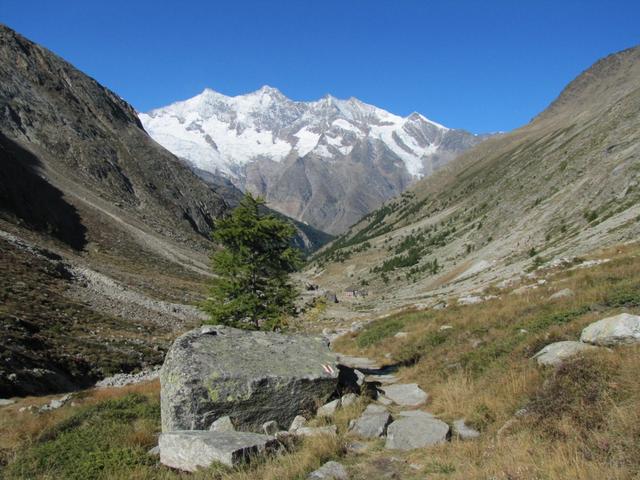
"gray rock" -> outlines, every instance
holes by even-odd
[[[156,446],[147,451],[147,455],[155,457],[158,457],[160,454],[160,447],[158,446]]]
[[[274,437],[246,432],[218,432],[189,430],[191,431],[178,431],[162,433],[159,438],[160,458],[161,463],[170,467],[186,471],[193,472],[202,467],[209,467],[214,461],[230,466],[234,466],[250,460],[254,456],[272,451],[277,448],[278,442]]]
[[[416,411],[407,415],[403,415],[397,420],[391,423],[387,429],[387,437],[385,448],[390,449],[404,450],[405,451],[442,443],[446,442],[450,436],[450,429],[448,425],[440,420],[425,412]]]
[[[341,399],[336,399],[332,401],[325,404],[317,409],[316,415],[319,417],[329,417],[333,416],[341,404]]]
[[[364,414],[373,414],[387,412],[387,410],[384,406],[375,404],[368,404],[363,413]]]
[[[407,418],[416,417],[422,418],[427,417],[432,418],[436,418],[432,413],[423,411],[421,410],[412,410],[408,411],[402,411],[397,414],[401,417],[409,417]]]
[[[393,404],[393,403],[390,399],[383,395],[378,395],[376,400],[381,404],[385,406],[389,406],[389,405]]]
[[[119,373],[101,380],[95,384],[95,388],[105,388],[120,387],[154,380],[159,377],[160,367],[158,366],[151,369],[147,369],[136,373]]]
[[[417,406],[426,402],[428,398],[428,394],[421,389],[416,383],[412,384],[398,384],[380,387],[380,389],[384,392],[385,396],[397,404],[403,406]]]
[[[353,369],[366,370],[379,370],[381,367],[377,362],[371,359],[364,357],[356,357],[347,355],[343,355],[339,354],[337,360],[339,364]]]
[[[279,430],[279,426],[277,422],[273,421],[268,421],[263,424],[262,427],[263,432],[267,435],[272,436],[276,435],[276,434]]]
[[[340,398],[341,403],[341,407],[348,407],[355,404],[358,400],[358,396],[354,393],[349,393],[344,395]]]
[[[458,298],[457,303],[460,305],[472,305],[476,304],[481,303],[483,302],[483,298],[478,296],[472,295],[469,295]]]
[[[600,320],[589,325],[583,330],[580,338],[582,342],[603,346],[614,346],[624,344],[640,343],[640,316],[623,313],[618,315]]]
[[[373,383],[390,384],[396,383],[398,379],[395,375],[391,374],[373,374],[365,376],[365,381],[369,383]]]
[[[39,408],[39,412],[45,412],[55,410],[65,405],[74,395],[70,393],[60,397],[52,400],[48,403]]]
[[[536,360],[539,365],[548,366],[558,366],[565,360],[570,357],[579,353],[596,348],[596,347],[580,342],[574,341],[562,341],[547,345],[532,357]]]
[[[470,427],[466,424],[464,419],[458,419],[453,422],[453,435],[462,440],[467,440],[476,438],[480,436],[480,432]]]
[[[235,428],[229,416],[225,416],[220,418],[213,422],[209,429],[211,431],[224,432],[235,431]]]
[[[561,299],[570,298],[574,296],[574,291],[568,288],[565,288],[549,296],[548,300],[557,300]]]
[[[305,417],[298,415],[293,420],[290,426],[289,430],[290,432],[294,432],[305,425],[307,421]]]
[[[403,339],[408,337],[408,334],[409,333],[400,331],[401,332],[397,332],[394,336],[396,338]]]
[[[337,462],[333,461],[329,461],[321,467],[308,475],[306,479],[313,480],[348,480],[349,476],[344,466]]]
[[[296,429],[294,433],[300,436],[307,436],[311,437],[321,435],[326,435],[335,436],[337,433],[337,428],[334,424],[329,426],[317,427],[301,427]]]
[[[363,413],[350,427],[350,431],[355,434],[365,438],[376,438],[384,435],[388,426],[392,419],[388,411],[382,406],[373,404],[368,406]]]
[[[16,401],[12,399],[0,399],[0,407],[8,406],[14,404]]]
[[[324,401],[336,390],[338,371],[334,356],[322,340],[314,337],[286,335],[270,332],[250,332],[222,326],[206,326],[191,331],[178,338],[167,353],[161,372],[161,407],[163,431],[207,429],[214,419],[227,415],[232,416],[237,429],[259,431],[264,422],[272,420],[287,426],[299,412],[312,409],[319,402]]]

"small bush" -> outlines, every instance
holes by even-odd
[[[489,425],[495,422],[496,418],[495,414],[485,403],[481,403],[475,407],[469,416],[467,420],[470,426],[477,429],[482,431]]]
[[[590,357],[575,357],[563,363],[544,383],[527,408],[544,432],[553,436],[563,436],[560,427],[562,417],[568,419],[584,433],[600,427],[605,421],[610,405],[609,401],[610,397],[609,384],[612,373],[606,363]]]
[[[620,307],[640,307],[640,284],[636,281],[627,281],[613,289],[609,290],[606,295],[605,302],[606,306],[615,308]]]
[[[590,223],[597,219],[598,215],[598,213],[594,210],[586,210],[583,215],[585,219],[588,223]]]
[[[536,332],[543,331],[553,326],[566,324],[590,311],[589,306],[580,306],[582,307],[563,311],[544,311],[537,315],[531,320],[525,323],[523,327],[532,332]]]

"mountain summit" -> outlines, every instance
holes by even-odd
[[[414,181],[428,175],[483,138],[465,131],[446,128],[416,113],[403,118],[354,98],[343,100],[327,95],[317,101],[307,102],[292,101],[274,87],[264,86],[258,90],[244,95],[229,97],[208,88],[195,97],[139,115],[144,127],[155,140],[178,156],[189,161],[196,170],[222,175],[230,179],[238,188],[265,196],[270,205],[279,211],[331,233],[339,233],[386,200],[402,192]]]

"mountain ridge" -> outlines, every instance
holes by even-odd
[[[528,124],[502,136],[489,139],[469,150],[430,177],[421,180],[403,194],[373,212],[316,255],[316,261],[306,274],[322,285],[326,283],[337,289],[361,284],[385,300],[386,306],[416,303],[427,306],[466,293],[483,291],[497,278],[525,281],[527,273],[544,263],[579,257],[598,248],[633,240],[640,234],[640,162],[640,126],[637,112],[640,105],[640,46],[608,56],[597,62],[568,84],[555,101]]]
[[[328,94],[316,101],[293,101],[273,87],[264,86],[257,90],[243,95],[227,96],[208,88],[198,95],[139,115],[144,127],[158,142],[199,170],[222,175],[230,179],[238,188],[262,195],[274,209],[329,233],[339,233],[384,201],[403,191],[415,180],[436,170],[467,148],[483,140],[484,136],[447,128],[415,112],[403,118],[352,97],[344,101]]]

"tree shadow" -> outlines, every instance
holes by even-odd
[[[46,233],[58,239],[74,249],[81,250],[86,244],[86,227],[81,223],[81,219],[75,207],[68,203],[63,197],[63,192],[51,185],[39,175],[38,168],[42,165],[40,160],[33,154],[0,132],[0,215],[13,221],[17,220],[32,229]]]

